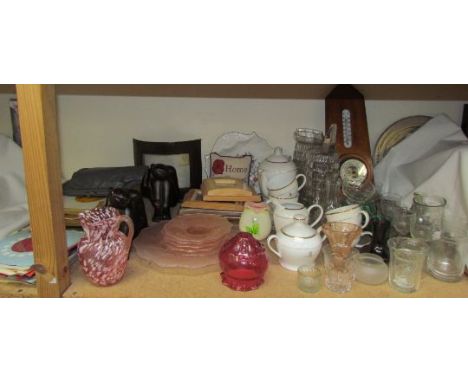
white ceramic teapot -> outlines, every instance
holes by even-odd
[[[293,223],[287,225],[280,230],[277,234],[268,236],[267,243],[270,250],[279,256],[279,261],[282,266],[289,270],[296,271],[302,265],[313,265],[320,252],[322,246],[322,242],[325,238],[320,236],[319,231],[314,229],[305,223],[306,219],[305,215],[296,215]],[[272,247],[271,243],[272,239],[277,241],[277,250]]]
[[[289,224],[294,222],[294,217],[299,214],[306,216],[306,223],[307,223],[310,213],[314,208],[318,208],[320,212],[318,217],[310,224],[309,223],[310,227],[314,227],[321,219],[323,215],[323,210],[321,206],[317,204],[311,206],[307,208],[301,203],[293,202],[284,203],[280,204],[274,199],[270,199],[270,200],[274,206],[274,211],[273,215],[274,225],[277,232],[278,232],[285,226]]]
[[[280,189],[290,184],[296,178],[297,172],[296,166],[289,156],[284,155],[281,147],[276,147],[272,155],[259,164],[258,175],[260,187],[263,196],[267,198],[269,193],[267,189]]]

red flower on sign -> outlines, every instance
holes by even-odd
[[[224,173],[224,169],[225,163],[222,159],[217,159],[213,162],[212,167],[212,169],[213,173],[217,175],[222,174]]]

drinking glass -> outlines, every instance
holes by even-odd
[[[298,284],[298,288],[304,292],[309,293],[315,293],[319,291],[321,287],[321,278],[322,274],[320,270],[317,266],[313,265],[303,265],[298,268],[297,274],[298,272],[298,279],[297,277]]]
[[[443,217],[446,201],[443,197],[435,195],[415,194],[413,201],[413,206],[415,214],[412,218],[410,228],[411,236],[414,238],[420,238],[427,241],[440,239],[442,232],[442,227]]]
[[[429,248],[424,240],[415,238],[398,237],[394,237],[388,240],[388,244],[390,251],[389,282],[392,288],[404,293],[409,293],[417,291],[419,289],[423,268]]]
[[[392,220],[394,211],[397,206],[398,208],[401,198],[399,195],[391,193],[386,193],[380,196],[380,209],[382,214],[386,219],[390,221]]]
[[[331,291],[337,293],[345,293],[351,290],[354,279],[354,263],[353,258],[360,252],[356,249],[352,249],[346,256],[335,252],[330,245],[324,245],[322,248],[324,255],[324,263],[326,272],[325,283],[327,288]]]
[[[450,282],[455,282],[461,280],[464,270],[464,265],[465,267],[461,250],[461,245],[456,240],[445,238],[441,238],[441,239],[430,242],[430,246],[431,250],[427,262],[427,268],[429,273],[434,277],[440,280]]]
[[[443,221],[442,235],[441,239],[430,242],[431,252],[428,257],[427,266],[429,272],[434,277],[443,281],[454,282],[459,281],[462,277],[468,252],[468,220],[463,216],[445,211]]]
[[[403,236],[410,236],[410,230],[411,222],[415,216],[415,212],[411,209],[404,207],[396,206],[393,210],[392,227],[397,231],[398,235]]]

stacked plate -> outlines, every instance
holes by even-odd
[[[142,259],[161,268],[201,268],[218,264],[218,252],[221,246],[230,236],[232,225],[226,218],[214,215],[204,214],[192,214],[188,215],[180,215],[168,222],[157,223],[143,230],[133,243],[137,256]]]
[[[161,236],[162,244],[171,252],[187,256],[200,256],[212,253],[219,248],[221,242],[231,230],[231,224],[225,219],[216,215],[195,214],[193,215],[181,215],[170,221],[163,227]]]

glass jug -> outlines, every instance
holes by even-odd
[[[410,228],[410,233],[413,238],[419,238],[428,241],[441,239],[443,216],[446,203],[446,200],[442,197],[435,195],[415,194],[413,200],[413,206],[415,214],[411,221]]]
[[[132,219],[125,215],[120,215],[119,211],[112,207],[106,207],[92,209],[79,214],[80,222],[86,235],[78,244],[78,256],[80,264],[82,270],[89,280],[95,284],[102,286],[112,285],[118,282],[123,276],[125,271],[134,232],[134,227]],[[126,235],[118,229],[121,223],[127,224],[128,228],[128,234]]]

